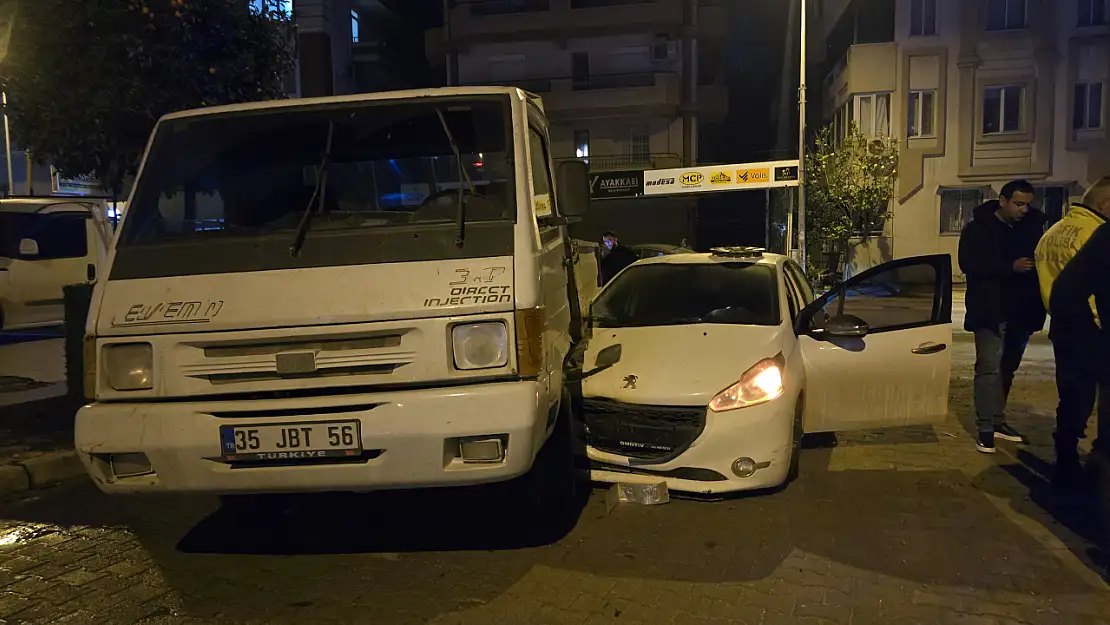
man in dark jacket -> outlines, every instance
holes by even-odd
[[[603,236],[602,258],[600,262],[600,271],[602,278],[602,285],[606,284],[618,273],[626,267],[640,259],[634,251],[620,244],[619,239],[613,231],[606,231]]]
[[[1089,463],[1096,478],[1103,529],[1100,538],[1104,570],[1103,574],[1110,580],[1110,447],[1107,443],[1110,439],[1110,224],[1104,224],[1098,228],[1061,272],[1052,287],[1049,308],[1052,315],[1051,332],[1065,327],[1070,332],[1077,329],[1085,329],[1097,345],[1096,356],[1089,361],[1098,382],[1098,438],[1093,447]],[[1097,326],[1090,303],[1093,295],[1101,327]]]
[[[1043,328],[1046,316],[1033,261],[1035,249],[1044,231],[1046,215],[1031,206],[1036,191],[1029,182],[1019,180],[1008,183],[1001,189],[999,200],[986,202],[974,210],[973,218],[964,228],[960,236],[958,262],[966,277],[965,330],[974,333],[976,351],[974,397],[978,433],[977,449],[984,453],[995,453],[995,439],[1024,442],[1024,437],[1006,422],[1005,407],[1015,373],[1019,366],[1031,335]]]

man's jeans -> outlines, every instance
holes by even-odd
[[[1009,330],[1004,323],[999,331],[987,330],[979,330],[974,333],[976,356],[974,368],[974,401],[976,412],[976,425],[980,433],[993,433],[996,426],[1006,422],[1005,410],[1008,397],[1015,373],[1019,367],[1030,338],[1031,332],[1016,330]]]
[[[1110,385],[1103,360],[1108,357],[1102,350],[1098,336],[1054,332],[1052,337],[1056,367],[1056,380],[1059,398],[1057,413],[1056,441],[1057,451],[1061,458],[1078,460],[1077,445],[1079,440],[1084,438],[1087,425],[1098,398],[1099,426],[1108,427],[1107,421],[1110,417]],[[1094,450],[1107,454],[1106,443],[1110,438],[1110,431],[1099,428],[1099,437],[1094,444]]]

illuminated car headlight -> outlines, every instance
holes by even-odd
[[[778,359],[767,359],[759,362],[742,375],[740,381],[717,394],[709,403],[709,408],[716,412],[723,412],[763,403],[776,399],[784,393],[782,362]]]
[[[508,341],[507,326],[501,322],[484,322],[455,326],[452,331],[452,340],[455,368],[462,370],[473,370],[505,367],[508,363]]]
[[[144,390],[153,388],[153,365],[152,346],[148,343],[126,343],[106,346],[104,352],[104,370],[110,387],[119,391]]]

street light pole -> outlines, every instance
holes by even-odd
[[[13,167],[11,159],[12,157],[9,122],[8,118],[6,92],[2,92],[3,114],[5,147],[7,170],[7,181],[8,189],[7,193],[10,195],[15,193],[14,184]]]
[[[800,0],[800,82],[798,98],[799,106],[799,126],[798,149],[799,158],[798,213],[797,223],[798,241],[801,257],[801,265],[804,271],[806,267],[806,194],[805,186],[806,178],[805,158],[806,144],[806,94],[807,44],[807,0]]]

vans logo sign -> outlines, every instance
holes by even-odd
[[[223,300],[213,301],[184,301],[132,304],[123,316],[114,318],[111,324],[115,327],[130,327],[148,325],[166,325],[207,323],[213,320],[222,310],[224,304]]]

